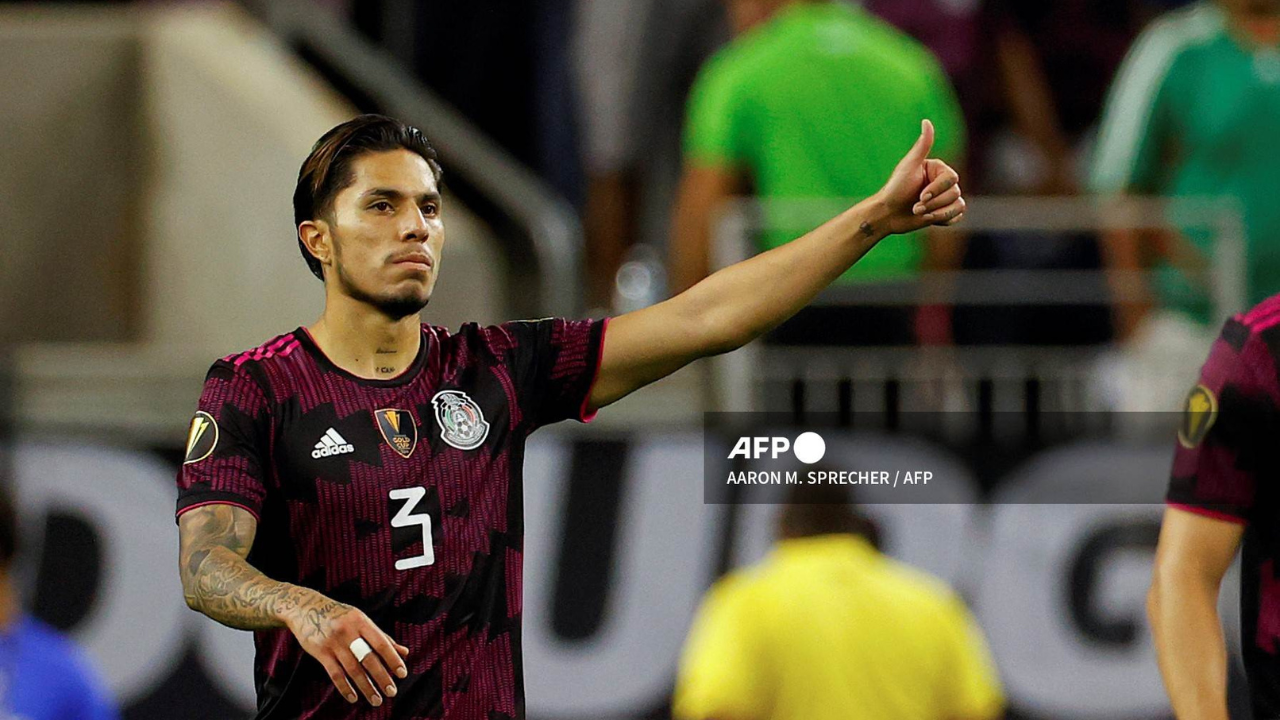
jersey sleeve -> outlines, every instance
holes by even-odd
[[[943,615],[948,626],[944,634],[945,651],[948,667],[944,682],[940,716],[955,718],[983,718],[998,717],[1005,701],[994,662],[982,631],[962,600],[957,596],[951,598]]]
[[[766,655],[755,632],[759,621],[751,612],[747,588],[730,580],[722,580],[708,593],[693,622],[681,657],[673,700],[673,717],[679,720],[708,720],[714,718],[754,717],[768,704],[763,696],[767,691],[762,665]]]
[[[683,150],[686,158],[700,164],[715,166],[736,166],[746,163],[749,144],[746,137],[747,120],[742,96],[743,86],[732,72],[723,52],[710,60],[699,73],[689,94],[683,136]]]
[[[178,491],[177,514],[205,504],[222,503],[237,505],[258,516],[266,495],[266,462],[270,425],[265,395],[259,384],[246,372],[224,361],[218,361],[207,375],[196,413],[189,427],[184,462],[177,476]]]
[[[1157,22],[1138,39],[1118,70],[1103,110],[1089,181],[1092,192],[1107,194],[1121,193],[1158,194],[1165,148],[1171,131],[1171,107],[1170,72],[1181,46],[1176,37],[1176,31],[1165,23]]]
[[[522,409],[534,428],[568,419],[590,422],[597,412],[589,406],[590,394],[599,370],[608,318],[589,320],[567,320],[559,318],[548,318],[539,320],[510,322],[502,326],[515,341],[512,352],[513,376]]]
[[[1166,501],[1172,506],[1207,516],[1245,523],[1257,503],[1260,479],[1272,476],[1280,467],[1273,434],[1277,430],[1276,373],[1260,369],[1275,363],[1266,344],[1233,319],[1213,346],[1196,385],[1188,393],[1179,422],[1174,460]]]

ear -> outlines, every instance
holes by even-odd
[[[298,236],[300,240],[310,253],[323,265],[331,265],[334,252],[332,237],[328,223],[323,220],[307,220],[298,225]]]

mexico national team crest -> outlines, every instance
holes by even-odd
[[[490,425],[485,419],[478,404],[465,393],[457,390],[445,390],[437,393],[432,399],[436,420],[441,429],[441,437],[448,445],[461,450],[470,450],[479,446],[486,439]]]
[[[1194,448],[1201,443],[1213,425],[1218,415],[1218,401],[1213,392],[1204,385],[1196,385],[1187,396],[1183,416],[1179,425],[1178,438],[1181,445],[1189,449]]]
[[[418,437],[416,422],[409,411],[396,409],[380,409],[374,412],[380,432],[384,439],[398,454],[407,459],[413,453]]]

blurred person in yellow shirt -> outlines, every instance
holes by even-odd
[[[777,546],[761,564],[730,573],[712,586],[693,623],[681,660],[672,712],[677,720],[824,720],[986,720],[1003,716],[1004,697],[984,638],[961,598],[941,580],[891,559],[877,550],[875,528],[849,501],[840,487],[799,485],[780,514]]]

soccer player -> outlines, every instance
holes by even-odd
[[[1227,653],[1217,607],[1221,582],[1239,547],[1243,544],[1241,590],[1242,648],[1255,718],[1280,718],[1280,590],[1275,563],[1280,554],[1280,529],[1275,520],[1280,501],[1275,480],[1280,476],[1280,456],[1275,449],[1280,411],[1280,295],[1228,321],[1212,348],[1197,385],[1189,392],[1180,429],[1147,605],[1160,667],[1176,716],[1183,720],[1227,720]]]
[[[588,422],[599,409],[699,358],[740,347],[794,313],[887,235],[960,220],[965,209],[955,171],[928,155],[934,135],[929,121],[880,192],[794,242],[718,272],[676,298],[611,320],[542,319],[484,327],[466,323],[457,333],[419,322],[441,268],[444,228],[436,155],[419,131],[386,117],[365,115],[338,126],[322,136],[301,168],[294,199],[298,241],[311,271],[324,281],[325,307],[318,321],[213,364],[190,427],[185,461],[179,475],[180,573],[188,605],[225,625],[255,631],[258,718],[508,718],[524,716],[520,636],[523,528],[522,463],[526,437],[538,427],[569,418]]]

